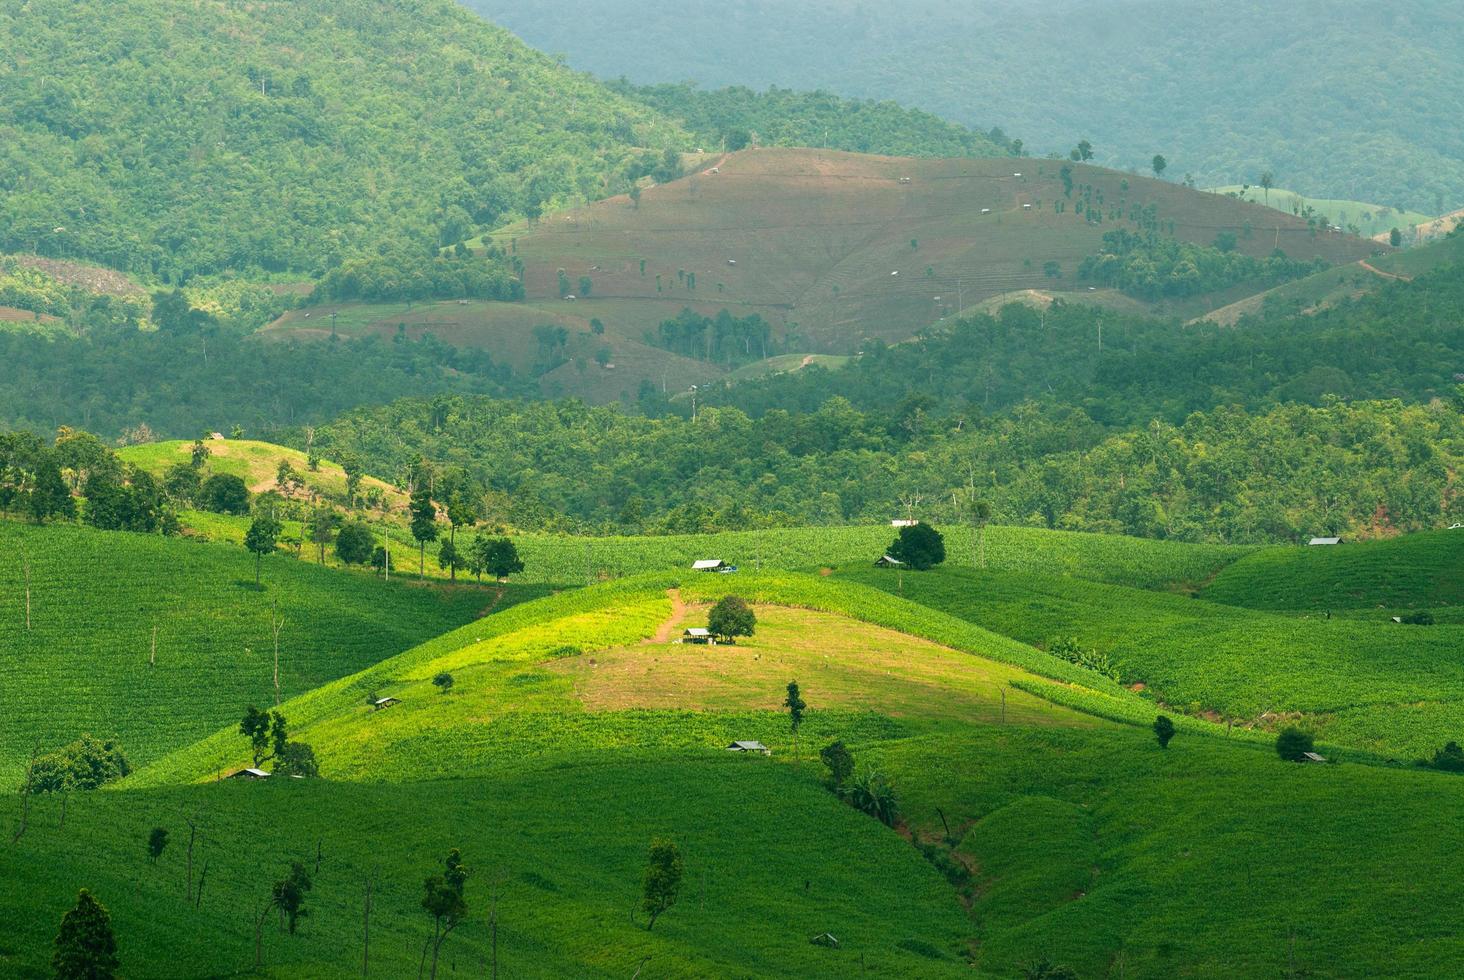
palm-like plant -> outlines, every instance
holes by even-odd
[[[849,803],[857,809],[879,820],[888,826],[893,827],[899,815],[898,801],[893,786],[883,774],[875,770],[867,769],[850,786],[847,796]]]

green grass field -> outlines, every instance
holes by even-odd
[[[1414,211],[1395,209],[1389,206],[1358,201],[1307,197],[1291,190],[1273,188],[1268,192],[1254,186],[1248,188],[1240,199],[1264,205],[1291,215],[1307,206],[1342,228],[1356,226],[1363,237],[1386,233],[1396,227],[1406,233],[1412,227],[1429,221],[1433,216]],[[1207,189],[1212,193],[1239,196],[1243,190],[1240,184]]]
[[[451,590],[344,576],[280,558],[264,562],[263,590],[255,590],[253,557],[239,548],[66,526],[35,527],[0,521],[0,676],[6,696],[6,724],[0,727],[0,787],[15,788],[33,747],[47,751],[84,733],[118,738],[135,766],[189,744],[230,721],[249,703],[274,704],[272,610],[286,621],[280,635],[280,688],[285,699],[357,670],[472,619],[495,601],[494,592],[470,587]],[[25,562],[29,561],[30,627],[26,628]]]
[[[1204,599],[1251,608],[1313,610],[1381,608],[1418,609],[1464,605],[1464,528],[1423,533],[1371,542],[1350,542],[1335,546],[1279,547],[1258,550],[1223,569],[1200,593]]]
[[[323,780],[214,781],[248,756],[230,721],[105,791],[72,795],[63,827],[59,800],[35,800],[26,834],[8,848],[0,917],[16,924],[0,941],[0,973],[42,975],[56,921],[83,884],[112,909],[126,976],[187,976],[247,973],[253,961],[253,915],[290,859],[317,870],[299,935],[264,924],[264,964],[277,976],[359,975],[365,880],[374,878],[370,963],[376,976],[414,971],[431,926],[418,907],[422,879],[456,846],[469,864],[469,917],[443,947],[443,975],[491,969],[490,894],[497,892],[499,966],[504,976],[803,976],[1014,977],[1043,954],[1088,976],[1160,977],[1443,975],[1464,951],[1449,921],[1464,888],[1447,854],[1464,812],[1453,776],[1373,764],[1368,753],[1343,754],[1342,765],[1299,766],[1279,761],[1265,740],[1188,717],[1167,752],[1147,732],[1153,701],[1020,642],[1053,626],[1089,638],[1088,624],[1145,623],[1146,635],[1126,638],[1138,663],[1174,663],[1198,649],[1233,677],[1257,670],[1230,632],[1250,629],[1251,645],[1275,651],[1280,625],[1343,627],[1081,578],[1024,571],[890,573],[856,568],[835,573],[648,574],[513,605],[290,697],[281,709],[322,761]],[[1029,553],[1085,554],[1091,576],[1192,582],[1238,556],[1170,546],[1139,562],[1116,541],[1101,549],[1081,536],[1040,535],[1021,542]],[[900,834],[842,804],[823,788],[815,751],[835,737],[894,782],[901,805]],[[646,848],[654,835],[677,839],[687,864],[681,900],[649,934],[632,920]],[[708,603],[733,590],[755,602],[760,630],[731,648],[674,644],[683,626],[703,623]],[[780,696],[795,676],[810,706],[796,754]],[[185,902],[187,817],[199,825],[193,874],[209,869],[197,908]],[[276,561],[347,591],[382,583]],[[155,866],[142,846],[151,826],[168,827],[174,841]],[[734,757],[722,748],[732,738],[760,738],[773,756]],[[162,541],[166,548],[229,555],[226,547]],[[400,696],[396,707],[370,711],[368,693]],[[19,798],[9,793],[0,817],[14,827]],[[808,942],[825,930],[841,940],[837,951]],[[446,669],[456,682],[442,695],[430,679]],[[134,550],[140,538],[91,534]],[[25,672],[8,689],[35,685]]]

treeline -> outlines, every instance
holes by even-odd
[[[623,78],[609,84],[610,89],[649,105],[681,123],[705,149],[739,150],[751,145],[768,146],[814,147],[884,155],[933,157],[994,156],[1020,153],[1020,141],[1011,142],[999,128],[983,134],[921,110],[907,108],[894,102],[842,98],[826,91],[798,91],[773,87],[761,92],[741,86],[707,90],[690,83],[637,86]]]
[[[1102,250],[1085,258],[1077,270],[1080,279],[1112,286],[1127,294],[1146,300],[1189,296],[1216,291],[1244,282],[1267,286],[1306,276],[1326,268],[1326,263],[1319,259],[1309,262],[1295,261],[1279,250],[1262,259],[1236,251],[1236,236],[1224,232],[1211,247],[1150,234],[1140,235],[1121,229],[1104,233]]]
[[[434,247],[432,254],[421,255],[397,248],[379,255],[351,260],[329,271],[316,286],[311,297],[313,301],[386,301],[470,298],[510,301],[523,298],[523,285],[498,249],[471,255],[462,247],[440,255]]]
[[[356,410],[317,432],[317,443],[333,454],[355,454],[370,472],[407,473],[428,466],[456,474],[499,498],[506,521],[521,528],[677,533],[765,526],[884,521],[914,498],[932,519],[959,520],[973,495],[991,501],[997,522],[1191,540],[1249,542],[1294,540],[1324,532],[1355,534],[1432,527],[1464,517],[1464,497],[1453,488],[1451,474],[1464,460],[1464,426],[1457,403],[1410,405],[1393,400],[1280,406],[1258,414],[1232,407],[1194,414],[1177,425],[1159,420],[1117,431],[1104,426],[1076,406],[1027,404],[981,421],[930,412],[911,425],[880,413],[865,414],[838,396],[808,414],[774,409],[755,419],[734,408],[703,409],[695,423],[678,417],[648,419],[605,408],[444,396]]]
[[[738,318],[724,308],[714,317],[704,316],[686,307],[677,317],[663,321],[655,332],[647,331],[646,340],[654,346],[700,360],[724,364],[730,366],[758,361],[779,352],[773,341],[770,325],[758,314]]]
[[[815,367],[702,392],[703,401],[733,405],[756,417],[776,408],[809,413],[834,396],[844,396],[863,411],[885,415],[894,427],[922,431],[932,415],[977,419],[1031,399],[1058,405],[1075,405],[1104,426],[1137,426],[1156,418],[1174,423],[1218,405],[1239,405],[1258,412],[1289,401],[1318,406],[1328,394],[1350,399],[1403,398],[1416,402],[1449,395],[1464,359],[1464,275],[1454,266],[1407,282],[1391,282],[1375,293],[1308,316],[1275,307],[1230,327],[1124,315],[1079,304],[1055,303],[1045,311],[1011,304],[995,315],[979,315],[939,326],[912,341],[894,346],[866,343],[864,355],[836,372]],[[674,410],[650,394],[644,404],[654,413]],[[1368,273],[1358,270],[1359,283],[1375,284]]]

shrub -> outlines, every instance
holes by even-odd
[[[849,803],[857,809],[879,820],[887,826],[893,827],[898,819],[899,811],[898,801],[893,787],[882,773],[867,769],[850,788],[847,797]]]
[[[319,775],[318,765],[312,747],[307,743],[289,740],[276,755],[273,771],[276,775],[309,777],[313,778]]]
[[[376,548],[374,537],[369,527],[362,522],[350,522],[343,526],[336,537],[335,548],[337,555],[343,563],[350,565],[363,564],[371,559]]]
[[[1276,750],[1281,759],[1296,762],[1302,761],[1306,753],[1311,752],[1314,747],[1314,740],[1312,735],[1293,726],[1288,726],[1279,733],[1276,742]]]
[[[1153,724],[1153,730],[1161,748],[1166,748],[1176,732],[1175,727],[1171,719],[1163,715],[1159,715]]]
[[[830,783],[835,792],[840,791],[854,769],[854,761],[851,753],[841,740],[837,740],[820,750],[820,758],[825,766],[830,770]]]
[[[432,682],[439,690],[444,695],[450,692],[454,684],[454,679],[450,672],[443,671],[438,673],[433,677]]]
[[[1440,770],[1450,772],[1464,772],[1464,749],[1456,742],[1450,741],[1435,753],[1432,762],[1433,767]]]
[[[53,752],[37,758],[32,769],[33,788],[37,792],[55,792],[73,789],[91,790],[130,774],[130,765],[120,746],[110,740],[100,740],[84,733],[80,738]]]

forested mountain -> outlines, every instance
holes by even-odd
[[[752,143],[765,146],[815,147],[885,155],[945,157],[1010,155],[1017,151],[998,127],[982,134],[922,110],[907,108],[893,102],[843,98],[825,91],[798,91],[774,87],[762,92],[738,85],[709,90],[685,82],[638,86],[622,78],[610,83],[611,89],[656,108],[690,130],[703,147],[736,150]]]
[[[1455,123],[1464,107],[1464,74],[1456,69],[1464,41],[1464,9],[1450,0],[1405,0],[1381,5],[1355,0],[1299,0],[1282,8],[1256,0],[1176,0],[1062,0],[1038,5],[1022,0],[910,0],[896,4],[871,4],[856,0],[695,0],[660,10],[619,0],[464,0],[541,48],[567,54],[571,64],[609,78],[625,74],[638,83],[696,81],[706,85],[822,87],[847,96],[898,100],[977,127],[999,124],[1033,151],[1063,153],[1084,136],[1094,142],[1096,162],[1147,169],[1153,153],[1165,154],[1172,173],[1210,184],[1257,183],[1264,172],[1311,196],[1370,200],[1435,213],[1464,204],[1464,135]]]
[[[653,111],[571,71],[448,0],[299,0],[289,3],[56,0],[3,0],[0,17],[0,250],[82,258],[172,282],[194,274],[227,271],[319,275],[346,258],[389,246],[417,256],[505,218],[625,189],[624,171],[653,150],[684,147],[689,138]]]

